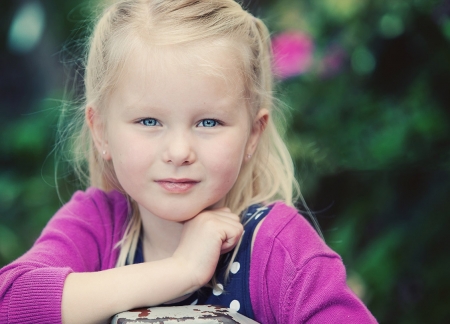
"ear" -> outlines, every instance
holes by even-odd
[[[105,131],[104,123],[101,117],[99,116],[98,111],[94,106],[88,105],[85,110],[85,115],[86,121],[89,127],[94,144],[100,155],[104,160],[110,160],[111,156],[108,147],[108,143],[106,138]]]
[[[247,142],[246,153],[246,160],[249,160],[256,150],[258,144],[261,136],[265,129],[267,125],[269,118],[269,111],[264,108],[260,109],[253,122],[251,132],[249,138]]]

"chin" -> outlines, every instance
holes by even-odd
[[[185,222],[190,220],[199,214],[203,209],[193,209],[195,208],[189,209],[183,208],[183,206],[178,207],[177,205],[174,205],[169,208],[164,210],[161,209],[155,210],[154,216],[155,215],[160,218],[169,221],[181,223]]]

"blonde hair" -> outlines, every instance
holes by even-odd
[[[73,146],[75,170],[86,185],[94,186],[106,191],[115,190],[122,191],[128,199],[130,206],[130,219],[122,239],[119,243],[120,251],[116,266],[122,266],[133,261],[141,226],[139,211],[133,200],[122,189],[117,179],[111,162],[103,160],[96,148],[84,118],[84,109],[87,104],[97,107],[100,114],[108,105],[108,98],[115,85],[130,54],[130,50],[139,42],[150,48],[162,47],[172,45],[188,45],[207,40],[224,40],[237,50],[241,63],[240,68],[244,82],[246,95],[250,115],[254,117],[261,108],[269,109],[270,117],[251,161],[243,166],[236,182],[225,198],[225,205],[235,213],[240,214],[249,206],[256,203],[269,203],[279,199],[292,206],[299,195],[299,186],[295,179],[292,159],[275,125],[274,118],[273,78],[271,70],[271,46],[269,33],[264,23],[247,12],[234,0],[119,0],[107,6],[94,28],[88,46],[85,69],[85,103],[77,111],[79,126]]]

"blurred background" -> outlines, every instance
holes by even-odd
[[[305,200],[316,215],[328,244],[342,256],[348,270],[349,283],[381,323],[446,323],[450,317],[450,259],[449,255],[450,201],[450,0],[254,0],[243,2],[248,9],[264,19],[273,32],[274,68],[278,80],[277,93],[288,108],[285,137],[295,161]],[[0,266],[7,264],[29,248],[49,219],[61,205],[55,187],[56,181],[62,187],[62,200],[68,200],[73,189],[72,181],[59,173],[56,177],[54,148],[57,119],[67,81],[74,79],[80,40],[85,34],[86,21],[90,18],[97,0],[1,0],[0,20]]]

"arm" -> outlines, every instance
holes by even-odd
[[[116,243],[119,239],[127,214],[127,206],[125,198],[117,192],[107,194],[97,189],[90,189],[85,192],[77,192],[68,203],[61,208],[52,218],[44,229],[41,235],[30,250],[18,259],[0,270],[0,317],[2,322],[11,323],[38,322],[61,323],[61,301],[64,282],[69,274],[75,272],[92,272],[110,268],[114,266],[117,255]]]
[[[127,214],[126,200],[118,192],[106,194],[97,189],[90,189],[85,193],[79,192],[54,216],[32,248],[23,256],[0,270],[0,318],[3,323],[45,322],[50,323],[72,322],[96,323],[105,321],[117,312],[136,307],[154,305],[191,292],[208,281],[215,268],[211,260],[216,262],[220,254],[236,244],[242,230],[238,217],[225,210],[202,213],[186,224],[182,240],[174,258],[114,269],[118,250],[114,247],[121,237]],[[207,262],[210,267],[197,267],[196,262]],[[225,228],[220,224],[225,222]]]
[[[353,323],[357,324],[378,323],[375,319],[364,305],[349,288],[346,283],[346,276],[345,269],[340,258],[327,255],[315,257],[308,261],[301,269],[297,269],[296,274],[287,287],[285,294],[282,298],[284,305],[280,310],[280,323],[344,323]]]
[[[260,228],[256,237],[252,257],[250,273],[250,289],[252,304],[256,318],[259,322],[268,323],[376,323],[375,319],[360,300],[353,293],[346,284],[346,277],[345,268],[340,257],[323,242],[309,223],[292,208],[278,202],[266,217]]]
[[[238,216],[230,213],[228,209],[203,212],[185,224],[180,244],[172,257],[164,260],[139,264],[92,273],[74,273],[68,276],[64,288],[62,305],[63,323],[92,323],[103,322],[114,314],[126,310],[139,307],[157,305],[197,290],[209,281],[213,274],[220,254],[228,252],[237,244],[243,229]]]
[[[196,289],[196,285],[180,260],[172,258],[155,262],[145,263],[95,272],[74,272],[71,267],[54,266],[41,262],[27,261],[26,257],[32,257],[34,251],[30,250],[29,254],[0,270],[0,318],[2,323],[23,323],[27,322],[38,323],[42,322],[51,323],[97,323],[104,322],[115,313],[136,307],[154,305],[180,296]]]
[[[109,318],[116,313],[133,308],[156,305],[194,291],[198,288],[194,286],[189,274],[185,273],[183,265],[173,258],[133,265],[96,272],[82,273],[71,273],[65,281],[62,302],[62,323],[104,323]]]

